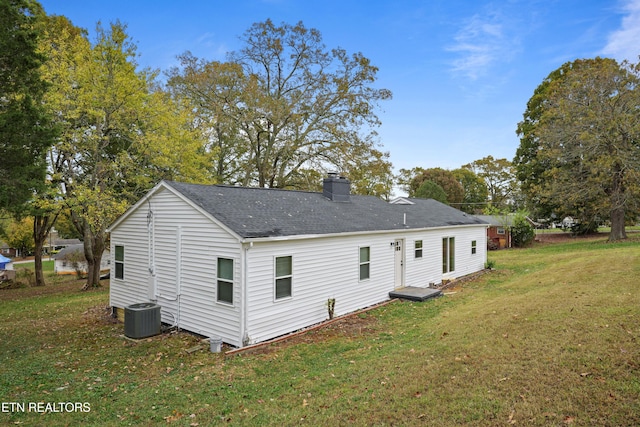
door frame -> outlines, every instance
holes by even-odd
[[[395,239],[393,247],[394,247],[394,289],[396,289],[404,287],[405,267],[406,260],[405,251],[405,238],[399,238]]]

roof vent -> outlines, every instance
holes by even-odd
[[[350,181],[334,172],[329,172],[327,178],[323,178],[323,196],[334,202],[346,202],[350,201]]]

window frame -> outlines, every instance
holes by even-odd
[[[216,302],[221,304],[234,306],[234,302],[235,280],[234,281],[235,273],[235,264],[234,259],[230,258],[221,257],[217,257],[216,268]],[[220,261],[231,261],[231,278],[221,276]],[[221,299],[220,294],[221,296],[220,288],[221,284],[226,285],[231,287],[231,301]]]
[[[358,252],[358,265],[359,281],[365,281],[370,280],[371,274],[371,246],[360,246]],[[367,249],[367,258],[364,262],[362,259],[363,249]],[[366,273],[367,273],[366,277],[363,277],[363,267],[366,266]]]
[[[274,301],[279,301],[288,300],[293,298],[293,255],[283,255],[281,256],[274,256],[274,280],[273,297]],[[278,259],[283,258],[290,258],[289,269],[288,274],[278,275]],[[287,280],[288,278],[289,286],[288,295],[278,296],[278,282],[280,281]]]
[[[114,246],[114,279],[120,280],[124,280],[125,260],[125,246],[116,244]],[[121,259],[119,259],[118,248],[121,248],[122,254]]]
[[[442,238],[442,258],[443,274],[447,274],[455,272],[455,236],[447,236]]]
[[[414,259],[419,259],[423,257],[423,240],[415,240],[414,243]]]
[[[471,254],[473,255],[477,254],[477,240],[472,240],[471,243]]]

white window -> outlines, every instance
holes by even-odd
[[[115,248],[115,279],[124,279],[124,246],[116,245]]]
[[[366,280],[370,278],[370,247],[360,247],[359,250],[359,278],[362,282],[362,280]]]
[[[217,301],[230,304],[233,304],[233,272],[234,268],[232,259],[218,258],[217,263]]]
[[[455,237],[444,237],[442,240],[443,244],[442,253],[443,269],[443,273],[449,273],[455,270]]]
[[[280,299],[287,298],[292,296],[292,256],[275,257],[275,300]]]
[[[471,243],[471,254],[476,254],[477,252],[477,241],[475,240],[474,239]]]
[[[423,252],[423,241],[421,240],[417,240],[416,239],[414,248],[415,250],[415,258],[422,258]]]

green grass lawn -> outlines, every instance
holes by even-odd
[[[49,272],[50,273],[54,271],[54,260],[50,260],[46,259],[42,261],[43,267],[43,272],[47,273]],[[15,269],[24,268],[31,270],[34,270],[34,262],[26,262],[22,263],[19,263],[14,266]]]
[[[59,291],[48,293],[32,288],[0,291],[0,394],[2,402],[34,403],[85,403],[90,412],[0,412],[0,424],[37,425],[165,425],[186,426],[233,425],[308,425],[407,426],[511,425],[640,426],[640,237],[634,237],[623,243],[609,244],[604,239],[556,244],[539,244],[531,248],[490,252],[497,269],[449,290],[444,297],[421,303],[395,302],[292,340],[233,356],[210,353],[207,348],[190,353],[185,351],[199,344],[199,338],[185,333],[172,333],[135,342],[123,338],[123,325],[111,322],[107,316],[108,288],[81,293],[79,282],[58,286]]]

